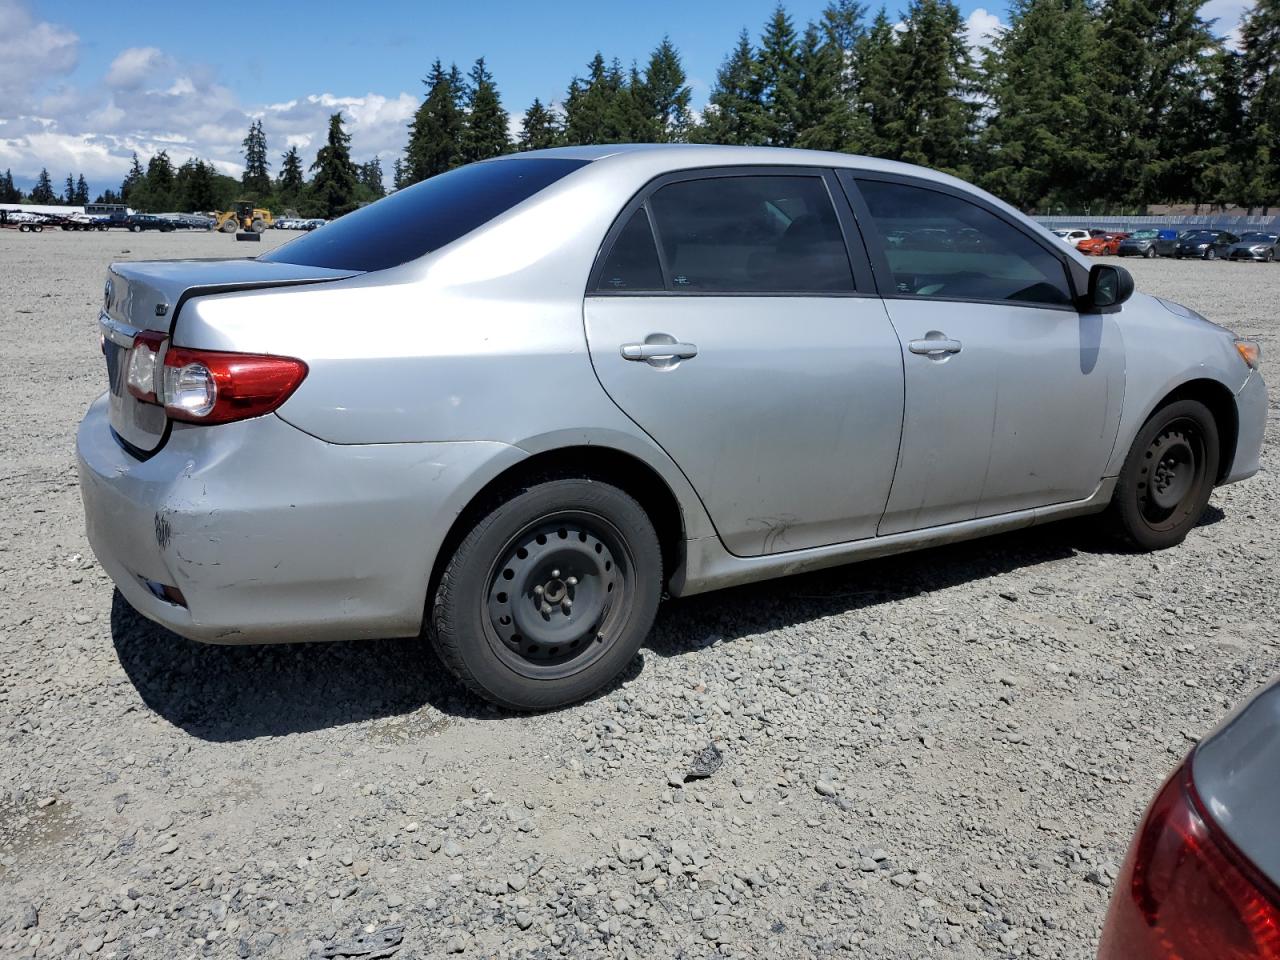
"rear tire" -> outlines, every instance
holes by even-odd
[[[1148,259],[1156,257],[1157,253],[1154,247],[1147,247],[1143,254],[1143,257]]]
[[[655,530],[643,508],[627,493],[609,484],[584,478],[537,481],[517,490],[478,519],[452,552],[431,602],[430,633],[441,660],[471,691],[503,707],[519,710],[549,710],[583,700],[610,682],[631,662],[653,624],[662,589],[662,558]]]
[[[228,218],[219,229],[223,232],[228,234],[235,233],[238,228],[238,222],[232,218]]]
[[[260,234],[265,231],[266,227],[265,222],[260,218],[252,221],[251,228],[252,232],[258,233]]]
[[[1206,250],[1204,256],[1204,260],[1216,260],[1218,257],[1217,253],[1214,247],[1210,246]]]
[[[1106,519],[1114,534],[1133,549],[1144,551],[1164,549],[1181,543],[1201,518],[1213,489],[1219,466],[1219,434],[1213,415],[1201,402],[1182,399],[1157,410],[1138,433],[1122,467]]]

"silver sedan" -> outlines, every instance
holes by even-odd
[[[87,411],[77,440],[88,535],[101,563],[136,609],[187,638],[224,643],[430,635],[446,665],[473,690],[507,707],[537,709],[575,702],[610,682],[637,653],[664,593],[679,596],[1097,512],[1135,549],[1173,547],[1196,525],[1213,488],[1256,473],[1267,405],[1257,347],[1180,305],[1136,293],[1124,268],[1089,262],[1007,204],[957,179],[917,167],[856,156],[765,148],[612,146],[524,153],[464,167],[410,187],[252,260],[121,263],[111,267],[99,320],[110,389]]]

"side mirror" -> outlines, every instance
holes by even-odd
[[[1087,298],[1087,307],[1102,311],[1108,311],[1116,309],[1130,298],[1134,291],[1134,283],[1131,274],[1123,267],[1107,264],[1096,264],[1090,269]]]

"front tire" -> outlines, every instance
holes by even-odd
[[[1157,410],[1138,433],[1121,470],[1108,515],[1113,532],[1130,547],[1142,551],[1160,550],[1180,544],[1201,518],[1213,489],[1219,466],[1219,434],[1213,415],[1201,402],[1182,399]]]
[[[633,658],[652,626],[662,589],[662,558],[654,526],[640,504],[618,487],[586,478],[547,480],[522,487],[479,518],[455,548],[441,576],[431,605],[431,636],[442,661],[473,692],[503,707],[520,710],[540,710],[564,706],[586,698],[617,677]]]

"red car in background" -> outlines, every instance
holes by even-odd
[[[1088,255],[1118,255],[1120,242],[1129,237],[1130,233],[1105,233],[1092,236],[1088,239],[1079,241],[1076,245],[1077,250]]]

